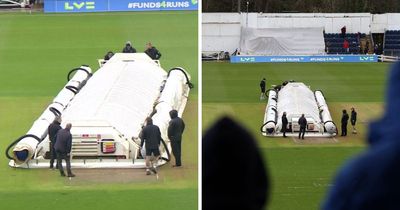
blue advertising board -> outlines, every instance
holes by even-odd
[[[160,11],[183,10],[198,10],[198,0],[44,0],[44,11],[47,12],[96,12],[119,11]]]
[[[285,63],[287,62],[298,63],[296,62],[305,63],[329,63],[336,62],[340,63],[345,62],[353,63],[364,62],[378,62],[378,57],[375,55],[322,55],[320,56],[232,56],[230,60],[232,64],[233,63],[251,63],[274,62],[281,62]]]

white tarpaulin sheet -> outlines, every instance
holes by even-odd
[[[323,34],[323,28],[319,27],[317,28],[263,28],[259,29],[253,28],[242,28],[240,47],[242,55],[266,55],[264,56],[273,55],[311,55],[324,54],[325,46]]]
[[[160,87],[168,74],[144,53],[129,53],[125,54],[119,53],[113,56],[106,64],[95,73],[85,86],[74,99],[63,115],[63,123],[71,122],[72,124],[77,121],[103,121],[107,122],[123,134],[130,137],[137,137],[146,118],[153,110],[154,103],[160,95]]]

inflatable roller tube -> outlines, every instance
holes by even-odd
[[[276,123],[273,121],[268,121],[262,125],[260,129],[262,133],[272,134],[275,130]]]
[[[80,69],[84,69],[82,71],[76,70],[74,76],[71,78],[70,79],[66,86],[73,86],[77,88],[79,90],[85,85],[92,75],[91,73],[92,71],[89,67],[85,66],[81,66]],[[72,71],[71,75],[73,73]],[[89,74],[87,73],[88,71],[89,73]]]
[[[48,122],[49,124],[53,122],[55,118],[56,114],[55,116],[53,112],[49,110],[50,108],[50,107],[49,105],[46,109],[38,119],[40,120],[44,120]]]
[[[53,102],[61,104],[65,107],[67,106],[74,97],[75,95],[75,93],[68,89],[64,87],[57,95],[53,100]]]
[[[32,147],[33,144],[37,144],[41,139],[35,135],[29,134],[28,134],[19,138],[10,145],[7,149],[6,153],[8,158],[12,159],[14,160],[16,164],[21,164],[25,163],[31,159],[34,153],[34,148],[36,147]],[[14,147],[13,151],[13,155],[14,156],[10,157],[9,152],[9,150],[13,145],[18,144]]]
[[[275,101],[271,101],[271,102],[272,103],[268,102],[265,112],[264,118],[264,122],[266,122],[271,121],[276,122],[278,113],[277,112],[276,103]]]
[[[50,105],[48,109],[50,111],[56,116],[61,116],[62,113],[64,109],[64,105],[59,103],[54,103],[50,104]]]
[[[179,67],[175,67],[175,68],[170,69],[167,76],[168,77],[170,76],[171,72],[175,71],[179,71],[183,73],[186,79],[186,83],[189,87],[191,90],[194,86],[190,81],[190,76],[183,68]]]
[[[264,93],[266,93],[266,97],[267,95],[269,101],[270,95],[270,94],[274,94],[270,97],[275,97],[276,99],[277,94],[277,90],[273,89],[269,89]]]
[[[7,158],[14,159],[15,163],[20,164],[24,163],[30,159],[33,155],[35,151],[37,146],[47,135],[47,130],[50,123],[54,120],[55,116],[60,116],[66,107],[70,102],[78,91],[91,75],[91,69],[87,66],[80,66],[82,67],[71,70],[68,74],[68,80],[72,79],[73,81],[67,83],[66,87],[62,89],[58,95],[54,98],[53,102],[34,123],[30,130],[27,132],[28,134],[23,136],[16,140],[7,148],[6,153]],[[9,153],[9,150],[14,147],[12,157]],[[74,72],[76,72],[72,78],[71,77]]]
[[[322,111],[321,114],[321,118],[322,122],[327,122],[332,121],[332,118],[329,111],[327,104],[323,95],[321,91],[315,91],[314,93],[316,100],[318,104],[319,109]]]
[[[69,90],[75,94],[76,94],[80,91],[79,90],[77,87],[73,86],[66,86],[65,88]]]
[[[337,133],[337,129],[335,123],[334,125],[333,121],[328,121],[324,123],[324,125],[326,132],[330,133],[328,134],[333,134]]]
[[[72,70],[68,73],[68,79],[71,79],[70,80],[54,99],[53,102],[56,102],[62,104],[65,108],[79,91],[90,77],[91,73],[91,69],[88,67],[79,67],[81,68],[76,68]],[[70,78],[72,74],[72,73],[77,72],[72,76],[74,77]]]
[[[67,75],[67,81],[69,81],[73,78],[70,77],[74,74],[73,73],[80,71],[84,72],[86,74],[86,78],[88,78],[92,76],[92,72],[90,68],[87,66],[82,66],[78,68],[75,68],[69,71],[69,73]],[[74,76],[75,78],[75,75]]]
[[[50,123],[47,120],[43,119],[39,119],[37,120],[36,120],[30,129],[27,133],[30,134],[34,135],[40,138],[40,139],[44,139],[47,135],[48,131],[48,127]],[[35,147],[33,148],[36,148],[36,144]]]

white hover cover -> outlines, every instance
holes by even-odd
[[[141,126],[153,110],[154,103],[160,95],[160,87],[168,74],[144,53],[117,53],[101,68],[96,72],[72,102],[63,115],[63,123],[78,121],[106,121],[127,137],[138,137],[141,130]]]
[[[294,83],[289,83],[280,90],[278,94],[278,106],[277,104],[278,112],[278,116],[281,116],[286,111],[288,120],[290,121],[292,117],[300,117],[302,113],[308,118],[313,118],[317,124],[321,122],[319,115],[319,111],[318,106],[313,93],[304,83],[292,82]],[[278,120],[279,124],[281,124],[281,118],[279,117]]]

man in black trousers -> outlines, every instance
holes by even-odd
[[[157,175],[156,164],[160,155],[159,147],[162,139],[160,130],[158,126],[153,124],[153,122],[152,118],[148,117],[146,120],[146,125],[142,130],[140,134],[141,142],[141,147],[145,146],[146,153],[147,154],[142,154],[143,157],[145,155],[146,167],[146,175],[150,175],[151,173],[152,172]]]
[[[347,126],[349,118],[349,115],[348,115],[346,110],[345,109],[342,111],[341,126],[341,136],[347,136]]]
[[[304,139],[304,137],[307,125],[307,121],[304,114],[301,114],[303,115],[299,118],[298,123],[300,125],[299,138]]]
[[[263,78],[260,83],[261,94],[260,99],[261,100],[265,99],[265,95],[266,89],[265,91],[266,84],[266,80],[267,79]]]
[[[282,122],[282,127],[283,137],[285,137],[286,139],[286,136],[287,138],[286,133],[288,122],[286,115],[286,112],[283,112],[282,119],[281,118]]]
[[[57,159],[57,155],[54,147],[56,142],[57,134],[57,132],[61,129],[62,129],[60,125],[61,123],[61,117],[57,116],[56,116],[53,122],[49,125],[48,129],[48,133],[50,142],[50,156],[51,154],[50,163],[50,169],[53,169],[55,159],[56,161]],[[56,165],[56,168],[58,168],[58,165]]]
[[[177,110],[172,110],[169,112],[171,119],[170,123],[169,121],[168,134],[168,138],[169,138],[171,142],[172,152],[175,158],[175,163],[174,167],[179,167],[182,165],[181,162],[181,147],[182,135],[185,128],[185,124],[183,120],[182,119],[178,117],[178,113]]]
[[[55,148],[57,155],[57,165],[58,165],[61,176],[65,176],[65,175],[62,164],[62,160],[65,160],[66,162],[67,176],[70,177],[75,177],[71,170],[70,155],[72,144],[72,136],[70,132],[72,125],[73,124],[68,123],[65,128],[66,129],[60,129],[57,134],[57,139],[55,144]]]
[[[351,124],[353,128],[353,129],[352,133],[355,134],[357,133],[356,127],[355,127],[357,119],[357,113],[353,107],[351,109],[351,119],[350,117]]]

